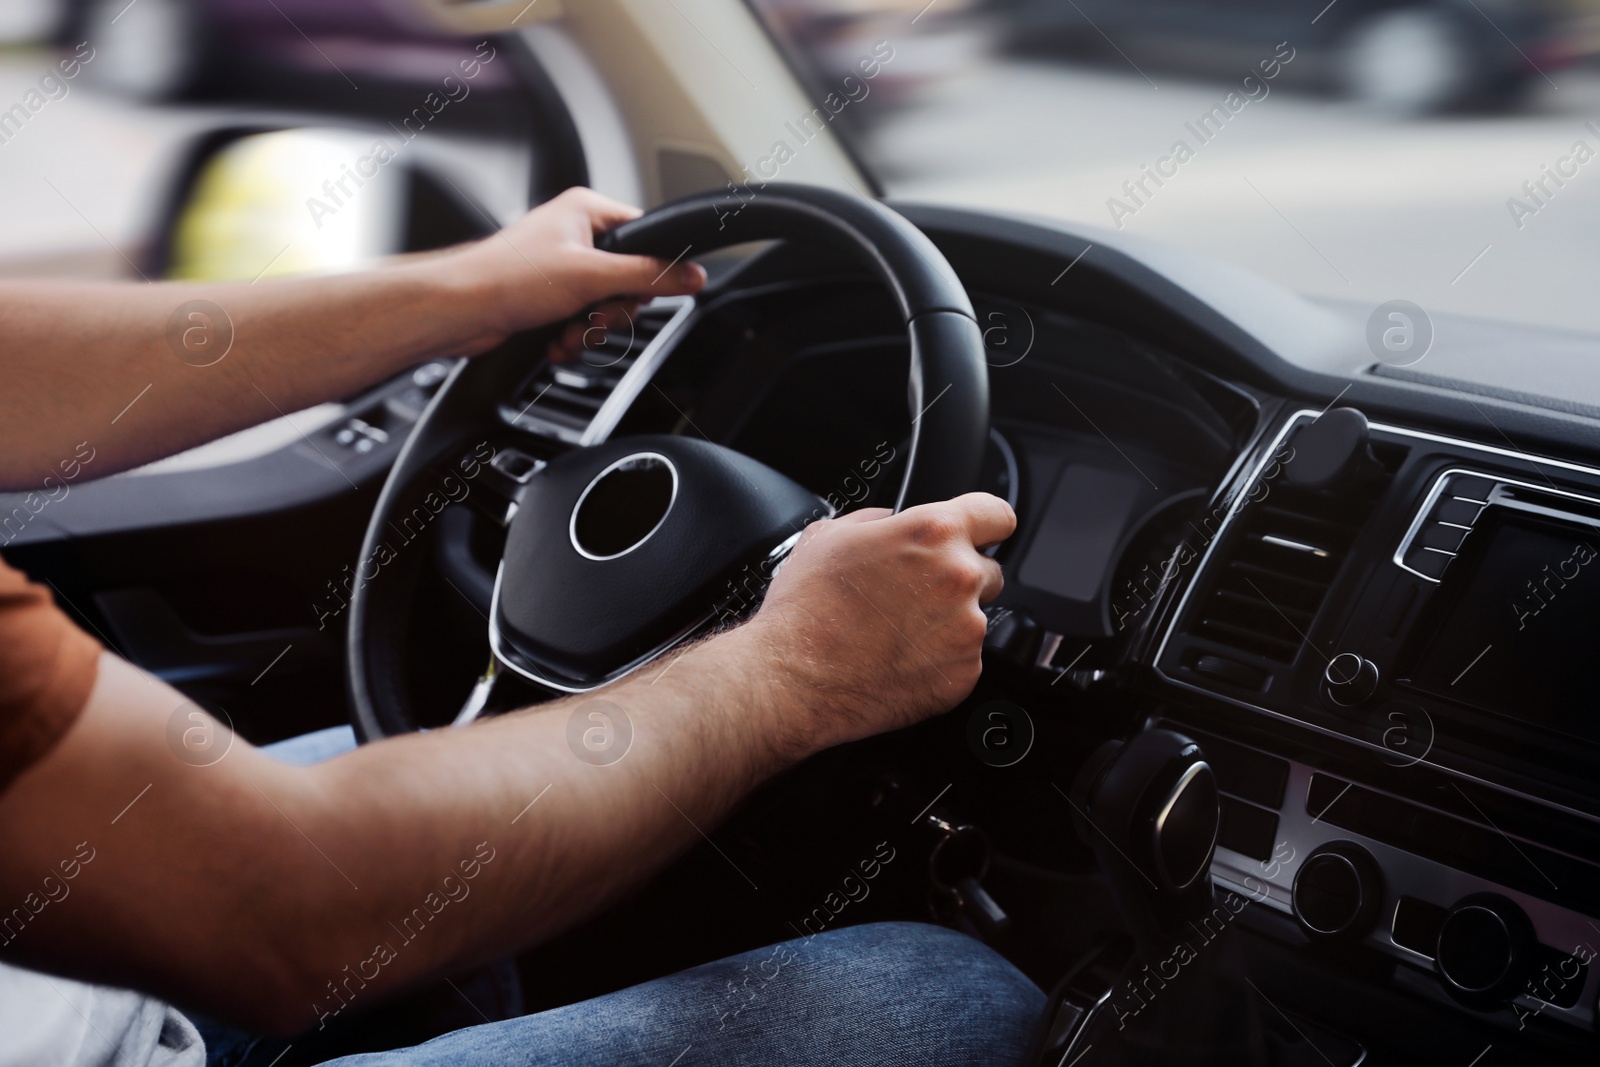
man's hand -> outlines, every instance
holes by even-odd
[[[868,509],[812,524],[771,585],[762,608],[748,626],[766,638],[775,667],[800,685],[794,709],[803,719],[786,732],[804,749],[813,750],[908,725],[954,706],[971,692],[981,672],[981,649],[987,622],[979,606],[995,598],[1004,586],[1000,566],[977,550],[1013,534],[1017,518],[1007,503],[986,493],[971,493],[951,501],[914,507],[894,516],[885,509]]]
[[[639,211],[585,188],[572,188],[532,211],[497,234],[460,249],[457,261],[483,297],[484,320],[501,336],[562,320],[608,297],[650,298],[656,296],[689,294],[698,291],[706,281],[705,269],[687,260],[673,264],[651,257],[610,254],[596,250],[594,237],[638,216]]]

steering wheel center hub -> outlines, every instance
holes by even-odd
[[[495,654],[515,671],[557,689],[584,691],[613,679],[718,615],[732,583],[808,523],[829,513],[825,504],[805,488],[749,457],[703,440],[650,434],[609,442],[558,457],[529,482],[510,528],[495,589],[490,638]]]
[[[572,512],[569,528],[570,541],[581,556],[599,562],[615,559],[636,550],[662,527],[678,495],[678,471],[669,458],[655,452],[634,453],[613,463],[594,478],[584,490]]]

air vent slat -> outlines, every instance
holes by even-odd
[[[1266,566],[1250,560],[1235,560],[1229,562],[1230,578],[1237,577],[1242,585],[1246,581],[1267,581],[1287,591],[1285,595],[1314,597],[1318,602],[1326,587],[1326,580],[1291,573],[1283,569]]]
[[[1219,589],[1214,599],[1220,604],[1233,605],[1269,619],[1276,617],[1286,618],[1292,623],[1303,626],[1309,624],[1314,614],[1315,606],[1306,607],[1289,604],[1274,600],[1270,603],[1254,592],[1238,592],[1228,589]]]
[[[1234,626],[1214,620],[1204,620],[1201,631],[1232,648],[1238,648],[1274,660],[1287,661],[1292,658],[1299,646],[1298,636],[1286,639],[1275,638],[1257,629]]]

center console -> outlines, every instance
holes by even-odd
[[[1167,563],[1167,581],[1182,592],[1153,641],[1152,660],[1165,705],[1157,719],[1200,742],[1216,774],[1223,814],[1212,879],[1291,919],[1306,943],[1342,943],[1389,959],[1393,984],[1512,1028],[1595,1028],[1600,977],[1591,963],[1600,943],[1600,554],[1600,469],[1396,426],[1368,423],[1357,411],[1295,412],[1253,454],[1236,484]]]

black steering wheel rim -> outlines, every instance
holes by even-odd
[[[741,200],[724,193],[701,194],[666,204],[599,237],[596,246],[612,252],[651,255],[674,262],[737,244],[776,239],[825,242],[871,270],[891,293],[905,323],[911,353],[907,400],[912,419],[907,465],[895,509],[953,497],[976,486],[988,429],[988,385],[981,335],[966,291],[942,254],[920,230],[883,204],[855,195],[813,186],[769,184]],[[476,436],[494,436],[483,429],[496,400],[510,394],[528,370],[524,350],[492,353],[458,364],[412,430],[381,492],[364,537],[360,561],[373,560],[394,528],[392,521],[416,495],[415,483]],[[351,592],[346,644],[352,723],[361,742],[419,729],[403,679],[405,619],[423,553],[414,551],[386,576],[391,580],[366,579],[359,569]]]

